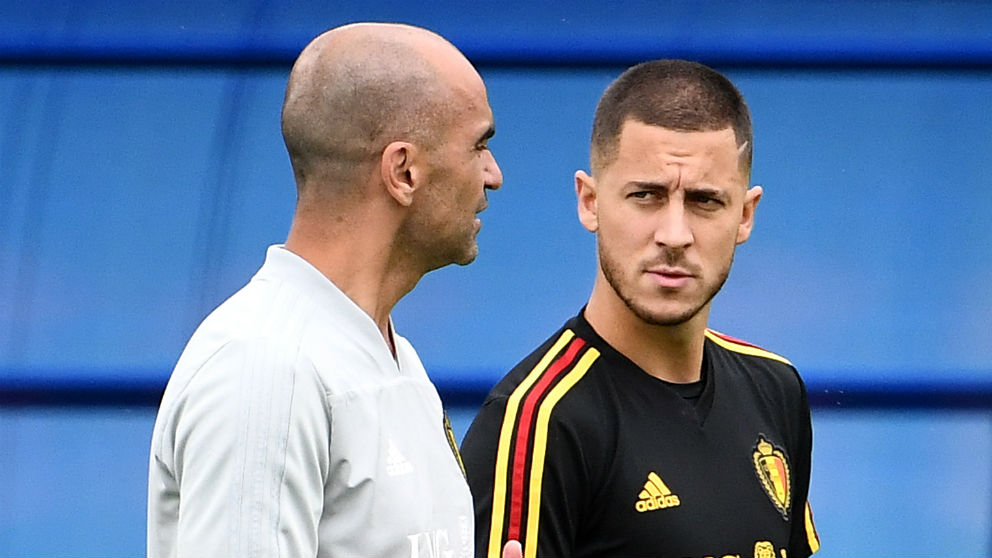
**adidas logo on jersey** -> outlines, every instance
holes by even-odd
[[[679,497],[673,493],[656,473],[650,472],[643,489],[638,496],[638,500],[635,505],[635,509],[639,512],[644,512],[667,508],[676,507],[680,505]]]
[[[413,466],[402,454],[391,438],[388,441],[388,451],[386,469],[387,475],[392,476],[396,476],[408,474],[413,472]]]

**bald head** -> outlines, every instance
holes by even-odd
[[[467,59],[444,38],[427,30],[400,24],[361,23],[335,28],[317,37],[303,50],[291,71],[282,112],[282,131],[301,196],[315,188],[327,195],[344,190],[375,163],[385,146],[394,141],[409,141],[429,150],[438,140],[441,132],[454,117],[447,102],[464,81],[481,80]]]

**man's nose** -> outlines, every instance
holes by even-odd
[[[689,217],[681,199],[672,199],[660,210],[654,236],[655,243],[674,249],[684,248],[692,244],[694,240]]]
[[[501,187],[503,182],[503,178],[500,167],[496,161],[494,156],[491,151],[487,151],[488,159],[484,168],[485,176],[484,188],[495,190]]]

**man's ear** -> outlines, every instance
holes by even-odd
[[[423,182],[423,172],[419,163],[422,154],[415,145],[408,142],[397,141],[389,144],[384,148],[380,161],[379,168],[382,181],[387,191],[401,206],[408,207],[413,203],[414,194]]]
[[[598,228],[598,217],[597,194],[595,179],[584,171],[580,170],[575,172],[575,184],[577,200],[577,207],[579,220],[584,227],[591,232],[597,232]]]
[[[742,211],[742,218],[738,228],[736,242],[738,245],[746,242],[749,238],[754,226],[754,219],[756,208],[763,194],[763,190],[761,186],[756,185],[746,191]]]

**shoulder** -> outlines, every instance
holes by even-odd
[[[712,353],[715,357],[715,367],[728,367],[749,375],[756,380],[762,383],[770,382],[780,384],[789,389],[799,390],[805,393],[805,387],[796,368],[788,358],[754,344],[708,328],[705,333],[707,342],[713,349]]]
[[[580,447],[599,447],[616,432],[616,422],[608,418],[616,414],[604,410],[614,405],[608,388],[603,390],[600,351],[567,324],[512,369],[490,392],[464,438],[462,452],[471,479],[473,471],[488,470],[499,456],[512,449],[526,454],[561,458],[583,454]]]
[[[566,324],[514,367],[496,386],[490,394],[490,398],[542,398],[550,396],[557,400],[569,393],[584,379],[599,359],[600,351]]]
[[[206,373],[222,375],[261,368],[273,374],[285,373],[294,370],[302,353],[304,336],[299,334],[309,321],[305,315],[272,309],[266,287],[252,282],[223,303],[205,319],[190,338],[175,368],[170,383],[183,382]]]
[[[171,383],[185,375],[201,375],[208,371],[214,373],[230,368],[259,367],[259,373],[268,375],[293,374],[301,371],[314,372],[321,376],[332,374],[339,368],[354,367],[355,363],[365,364],[370,359],[358,333],[359,327],[348,313],[332,311],[309,291],[292,281],[256,276],[252,281],[225,301],[206,317],[191,337],[175,369]]]
[[[304,382],[321,394],[325,393],[300,331],[307,328],[308,318],[297,311],[275,310],[270,286],[253,281],[219,306],[198,327],[184,349],[169,379],[160,407],[166,415],[198,400],[231,402],[247,393],[271,391],[274,386],[292,386]]]
[[[230,338],[216,345],[204,346],[202,354],[193,346],[195,354],[188,352],[181,358],[166,387],[157,416],[153,436],[153,450],[168,463],[171,455],[192,440],[201,440],[204,448],[211,444],[224,448],[248,429],[268,432],[270,428],[297,422],[325,422],[329,412],[326,388],[310,362],[295,346],[278,339],[242,336]],[[210,455],[218,454],[211,449]]]
[[[752,356],[779,362],[795,369],[791,362],[785,357],[765,349],[754,344],[728,335],[712,329],[707,329],[705,333],[706,338],[725,350],[744,355]]]
[[[596,432],[609,431],[616,412],[610,410],[616,405],[613,390],[608,386],[609,374],[603,374],[603,361],[600,349],[567,324],[520,362],[495,386],[486,399],[477,422],[489,424],[486,429],[494,433],[505,427],[520,432],[557,432],[556,436],[580,435],[597,437]]]
[[[202,346],[190,345],[180,359],[167,385],[161,405],[163,409],[177,405],[187,406],[196,400],[228,402],[251,393],[274,396],[288,388],[287,399],[292,397],[293,386],[306,388],[301,391],[323,397],[326,390],[311,360],[299,350],[299,344],[280,338],[261,336],[234,336],[215,343],[206,343]]]

